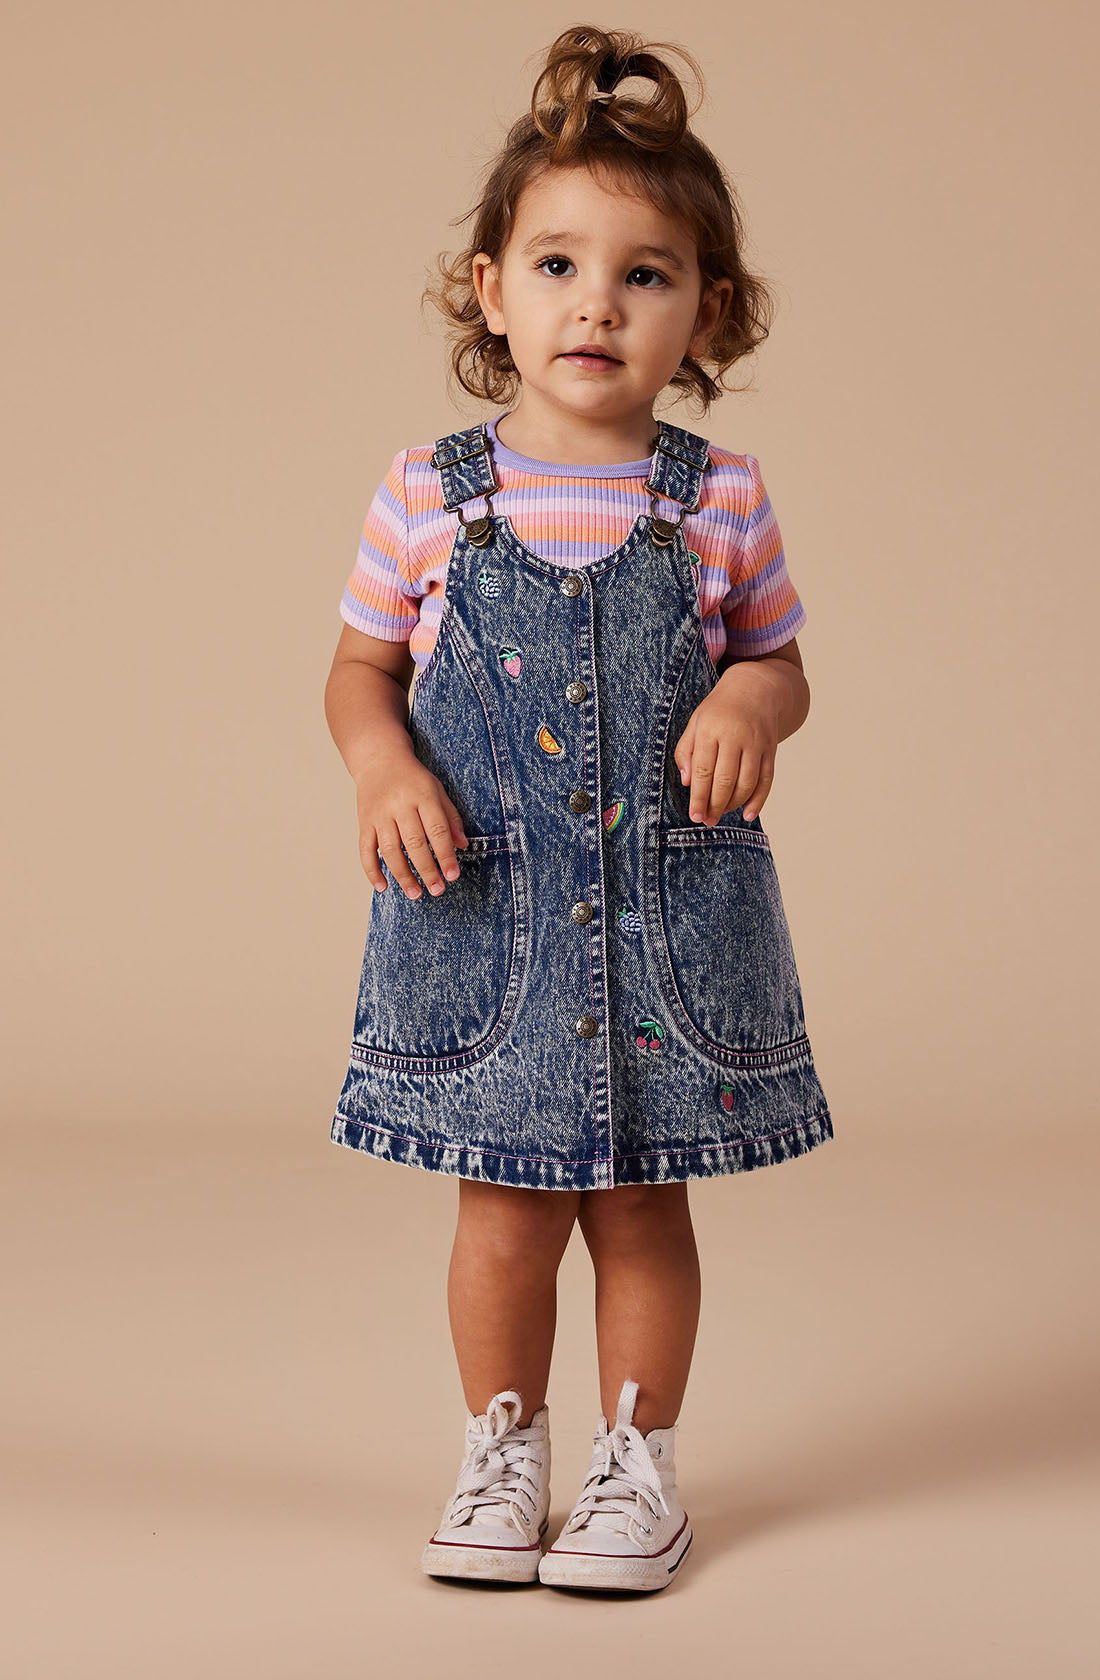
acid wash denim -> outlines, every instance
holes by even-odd
[[[409,900],[382,859],[387,888],[372,895],[348,1070],[330,1129],[333,1142],[422,1169],[515,1186],[569,1190],[679,1181],[741,1171],[795,1157],[832,1138],[833,1127],[805,1028],[801,990],[770,843],[759,820],[731,810],[713,827],[691,822],[673,750],[693,711],[718,680],[704,637],[693,564],[679,524],[696,507],[709,449],[704,438],[660,420],[650,479],[651,505],[615,552],[577,569],[548,563],[527,549],[491,503],[496,482],[483,423],[437,439],[434,455],[448,507],[460,510],[436,644],[414,687],[408,728],[416,752],[461,812],[470,844],[444,894]],[[658,515],[658,498],[675,503],[674,523]],[[462,504],[483,496],[485,512],[472,517]]]

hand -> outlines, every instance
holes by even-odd
[[[460,872],[454,849],[469,845],[461,815],[434,774],[427,769],[409,747],[379,754],[355,779],[359,825],[359,851],[364,870],[376,890],[386,890],[387,883],[379,863],[379,852],[408,898],[418,899],[422,891],[402,850],[402,843],[433,897],[445,891],[439,868],[449,881],[457,879]]]
[[[692,820],[714,826],[722,815],[743,805],[745,820],[752,820],[759,812],[772,787],[784,686],[752,660],[729,667],[702,702],[696,707],[673,752],[684,784],[690,783],[689,812]]]

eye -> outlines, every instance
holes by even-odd
[[[653,276],[658,280],[661,287],[668,284],[667,278],[658,271],[654,269],[646,267],[635,268],[632,273],[636,275],[640,274]],[[659,287],[645,286],[641,289],[660,289]]]
[[[638,289],[660,289],[670,283],[661,272],[649,267],[635,267],[628,276],[628,280],[635,275],[648,276],[657,281],[657,285],[644,284]],[[536,271],[545,272],[547,264],[561,264],[571,268],[571,260],[560,255],[551,254],[539,259],[534,265]],[[550,273],[547,277],[554,278],[565,277],[558,273]]]
[[[542,271],[547,263],[559,263],[569,265],[571,260],[561,256],[555,255],[549,255],[539,260],[534,266],[537,271]],[[555,274],[548,277],[556,278],[561,276]]]

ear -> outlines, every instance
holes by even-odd
[[[705,353],[716,330],[727,310],[733,294],[733,281],[727,277],[723,277],[708,286],[701,303],[694,331],[687,351],[695,358]]]
[[[506,330],[504,318],[500,305],[500,279],[498,267],[484,251],[476,253],[471,262],[471,273],[478,301],[490,332],[502,336]]]

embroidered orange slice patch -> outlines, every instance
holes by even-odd
[[[539,728],[536,739],[538,744],[547,754],[556,755],[563,751],[562,745],[555,739],[547,727],[544,725]]]

